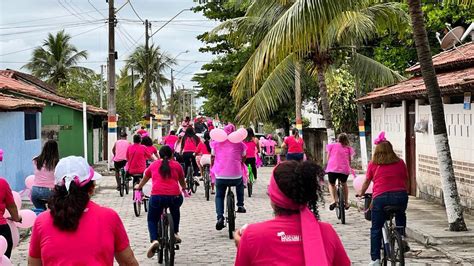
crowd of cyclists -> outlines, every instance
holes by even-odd
[[[172,130],[161,141],[161,147],[158,152],[144,126],[134,133],[131,145],[127,140],[127,134],[123,131],[112,149],[118,190],[121,184],[120,170],[124,168],[127,178],[133,179],[134,189],[141,190],[150,179],[152,184],[147,221],[150,241],[147,257],[153,257],[158,247],[158,223],[164,208],[168,208],[173,218],[176,243],[182,242],[179,234],[180,210],[184,197],[190,197],[189,185],[185,181],[185,170],[191,168],[195,183],[199,183],[205,165],[210,166],[212,179],[212,194],[215,194],[216,230],[221,230],[225,227],[224,214],[224,200],[226,187],[236,186],[237,213],[244,213],[245,166],[249,166],[256,181],[260,157],[275,155],[275,142],[271,135],[258,139],[251,127],[247,129],[246,138],[239,142],[212,140],[210,132],[215,128],[213,122],[202,117],[192,122],[189,117],[182,122],[179,131]],[[286,161],[276,162],[267,191],[275,215],[275,219],[250,225],[235,231],[234,238],[238,249],[235,265],[350,265],[350,261],[339,237],[331,225],[319,220],[317,210],[309,210],[308,203],[323,202],[322,183],[327,172],[331,199],[329,207],[332,211],[338,202],[334,184],[338,179],[344,186],[345,199],[349,199],[347,183],[354,151],[346,134],[340,134],[335,142],[327,145],[327,165],[325,169],[310,160],[306,160],[303,139],[296,127],[282,142],[281,148],[286,150]],[[53,139],[45,143],[40,155],[32,159],[35,177],[31,198],[35,207],[48,211],[39,215],[33,227],[28,259],[29,265],[112,265],[115,258],[120,265],[138,265],[132,250],[122,222],[114,210],[95,204],[91,199],[95,185],[94,181],[102,178],[88,164],[84,158],[72,156],[59,159],[58,145]],[[373,189],[370,265],[380,265],[380,246],[385,219],[384,206],[400,206],[396,216],[396,224],[402,228],[406,226],[406,210],[408,201],[407,186],[408,177],[405,163],[394,152],[392,146],[383,133],[375,141],[376,147],[367,171],[367,179],[358,195],[364,195],[371,181]],[[0,182],[0,212],[9,211],[13,220],[22,220],[12,203],[11,190],[7,182]],[[6,254],[9,258],[11,250],[11,234],[4,227],[6,221],[0,220],[0,234],[6,238],[9,248]],[[234,133],[237,127],[229,123],[222,128],[227,135]],[[67,247],[72,245],[78,251],[72,252]],[[340,203],[349,209],[349,201]]]

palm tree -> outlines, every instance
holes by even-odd
[[[464,220],[462,206],[461,206],[454,173],[453,166],[446,126],[443,105],[439,86],[434,68],[428,39],[421,7],[421,0],[409,0],[408,2],[414,36],[418,57],[425,86],[428,92],[433,125],[433,131],[435,143],[437,151],[444,198],[450,231],[467,231],[467,227]],[[466,3],[473,1],[463,0],[458,0]]]
[[[234,27],[237,31],[238,39],[243,40],[253,32],[259,32],[250,40],[258,45],[255,51],[234,82],[233,96],[237,102],[247,101],[239,114],[241,120],[249,120],[257,116],[258,119],[265,119],[283,103],[293,96],[293,88],[295,72],[295,62],[303,61],[302,71],[310,72],[318,81],[323,112],[328,133],[333,132],[332,117],[329,107],[326,79],[329,68],[339,65],[337,58],[351,55],[353,46],[370,39],[383,30],[396,31],[407,24],[407,16],[398,3],[382,3],[370,0],[348,1],[343,0],[337,1],[326,0],[322,1],[308,0],[278,1],[260,0],[254,1],[247,12],[246,17],[227,22],[220,27]],[[351,56],[352,73],[367,85],[385,85],[403,79],[402,76],[368,57],[356,53]]]
[[[49,32],[47,39],[43,41],[43,45],[34,49],[30,62],[23,66],[30,71],[35,76],[46,81],[46,82],[57,86],[57,87],[63,84],[67,81],[68,77],[72,70],[89,73],[92,73],[92,70],[83,67],[77,66],[78,62],[82,59],[87,59],[87,53],[85,50],[79,51],[75,46],[70,43],[71,36],[62,30],[54,35]]]
[[[126,70],[133,69],[134,75],[133,79],[137,81],[134,85],[135,90],[139,93],[140,97],[146,105],[146,115],[149,115],[151,111],[151,102],[152,94],[154,93],[158,100],[158,111],[161,111],[163,102],[162,94],[166,97],[163,88],[164,85],[170,84],[170,80],[164,75],[164,71],[175,63],[167,54],[161,52],[159,46],[150,46],[147,51],[144,45],[140,45],[129,57],[126,63]],[[149,86],[146,86],[146,82],[149,82]]]

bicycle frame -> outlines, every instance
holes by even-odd
[[[144,195],[142,190],[139,190],[135,189],[134,192],[134,202],[138,202],[142,203],[143,201]]]

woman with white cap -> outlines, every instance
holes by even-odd
[[[121,220],[117,213],[112,209],[100,206],[95,203],[90,199],[95,187],[95,181],[102,177],[91,168],[83,157],[70,156],[60,160],[55,169],[55,189],[48,205],[50,210],[42,213],[37,218],[33,227],[29,250],[28,265],[113,265],[115,258],[120,265],[138,265],[130,246],[128,237]]]

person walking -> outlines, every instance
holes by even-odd
[[[120,177],[120,170],[126,166],[127,162],[127,151],[130,144],[127,140],[127,133],[125,132],[121,132],[119,141],[118,139],[112,149],[114,165],[115,173],[115,177],[117,185],[117,190],[120,191],[121,182]]]
[[[282,149],[287,149],[286,160],[291,160],[302,161],[304,158],[304,140],[300,137],[298,128],[297,130],[295,127],[292,131],[292,135],[286,138],[285,139],[282,145]]]
[[[211,145],[211,170],[214,174],[216,179],[216,191],[215,202],[217,218],[216,226],[216,230],[221,230],[225,227],[224,214],[224,201],[226,189],[229,186],[236,186],[237,204],[237,213],[246,213],[246,210],[244,206],[244,187],[242,167],[242,163],[245,159],[247,147],[243,142],[233,143],[228,140],[221,142],[212,142]],[[228,135],[235,131],[235,127],[233,124],[229,124],[223,129]]]
[[[184,172],[180,164],[173,160],[173,154],[170,146],[162,146],[159,152],[161,160],[154,161],[145,172],[144,178],[134,188],[140,191],[148,181],[152,178],[152,188],[147,219],[151,245],[147,253],[147,258],[152,258],[156,252],[159,245],[158,240],[158,232],[159,222],[164,208],[169,208],[170,212],[172,216],[176,242],[180,243],[182,239],[178,236],[180,220],[180,207],[183,203],[183,199],[182,192],[187,195],[186,185],[184,177]]]
[[[245,165],[250,165],[254,176],[254,179],[257,180],[257,172],[256,157],[259,152],[260,154],[260,147],[258,139],[255,136],[254,132],[252,128],[247,128],[247,137],[244,141],[244,143],[247,147]]]
[[[270,265],[289,265],[350,266],[351,262],[337,233],[330,224],[319,221],[315,218],[315,214],[308,209],[308,202],[314,202],[323,201],[323,194],[319,184],[324,175],[323,169],[312,161],[298,162],[293,160],[284,162],[275,167],[274,171],[269,184],[268,193],[275,216],[273,219],[263,222],[251,224],[235,232],[234,237],[238,249],[235,261],[235,266]]]
[[[52,194],[52,191],[54,187],[54,170],[59,160],[59,156],[58,145],[55,140],[48,140],[44,145],[41,154],[33,159],[34,177],[34,181],[31,193],[31,200],[36,209],[47,210],[46,204]]]
[[[365,180],[359,195],[364,195],[371,182],[373,183],[371,218],[372,225],[370,230],[371,256],[371,261],[369,265],[380,265],[380,250],[382,238],[382,231],[386,218],[384,207],[389,206],[397,206],[401,209],[395,215],[395,220],[397,228],[402,236],[405,237],[406,217],[406,210],[408,202],[408,174],[405,162],[397,156],[393,149],[392,145],[385,137],[385,133],[382,131],[374,142],[375,148],[371,161],[369,162]],[[406,251],[410,249],[404,239]]]
[[[91,199],[95,186],[95,181],[102,177],[92,169],[84,158],[75,156],[70,156],[60,160],[55,169],[55,188],[49,203],[49,210],[40,214],[36,219],[33,227],[29,247],[28,265],[34,266],[41,265],[113,265],[115,259],[119,265],[139,265],[130,246],[128,237],[119,215],[113,210],[94,203]]]
[[[353,148],[350,145],[348,137],[345,133],[338,134],[338,141],[335,143],[328,144],[326,149],[327,151],[327,166],[326,171],[328,175],[329,185],[330,183],[329,189],[332,201],[329,206],[330,210],[334,210],[337,204],[339,199],[337,197],[335,184],[337,179],[343,186],[345,202],[339,202],[339,204],[344,204],[345,208],[348,209],[350,205],[349,206],[348,199],[348,191],[347,180],[349,175],[351,171],[351,160],[355,153]]]

